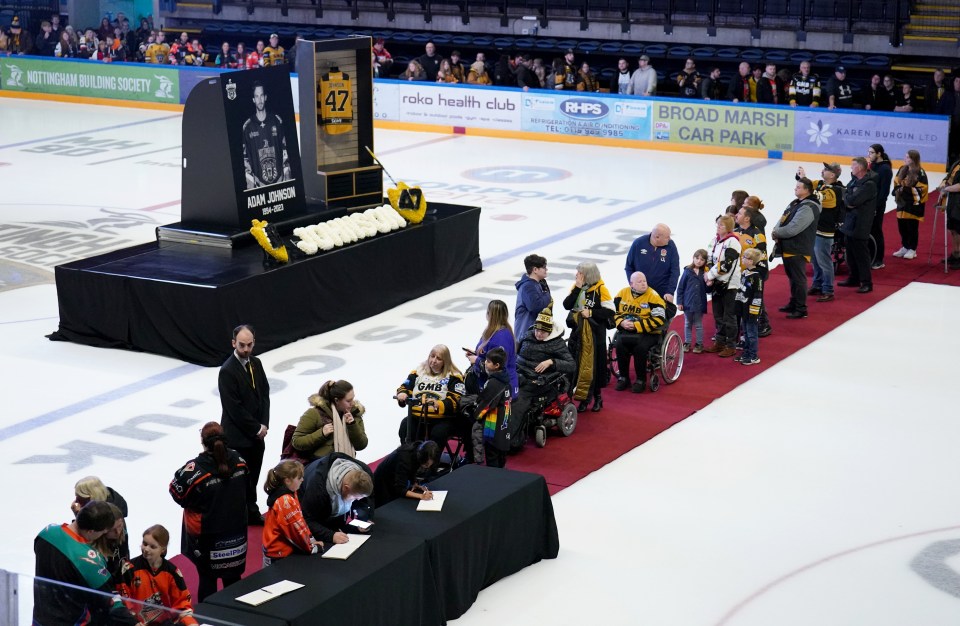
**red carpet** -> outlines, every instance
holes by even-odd
[[[604,407],[600,413],[581,413],[575,433],[569,439],[550,432],[545,449],[538,450],[530,442],[524,451],[508,460],[508,468],[544,474],[553,494],[607,464],[699,410],[765,369],[777,363],[911,282],[917,281],[960,286],[960,272],[943,273],[943,215],[939,216],[931,263],[927,262],[932,237],[935,197],[928,203],[927,218],[921,225],[918,257],[910,261],[890,256],[901,245],[895,215],[889,211],[884,220],[886,247],[885,269],[873,271],[874,292],[858,295],[855,289],[836,287],[836,300],[827,304],[808,300],[809,318],[791,321],[776,310],[789,300],[788,280],[780,267],[773,271],[766,287],[766,300],[774,333],[760,340],[759,354],[762,364],[746,367],[712,354],[686,354],[682,374],[678,381],[653,393],[633,394],[628,391],[615,392],[612,385],[603,391]],[[672,327],[682,334],[683,320],[677,318]],[[712,316],[704,330],[708,337],[713,334]],[[846,267],[841,267],[841,280],[846,276]]]
[[[708,405],[765,369],[779,362],[913,281],[960,286],[960,270],[943,274],[943,215],[939,218],[931,263],[927,262],[932,237],[934,197],[927,208],[928,218],[921,224],[918,257],[910,261],[890,256],[901,246],[895,216],[891,211],[885,218],[886,268],[873,272],[874,292],[860,295],[850,288],[836,287],[836,300],[827,304],[808,300],[809,318],[791,321],[776,310],[789,301],[789,285],[780,267],[772,272],[766,287],[766,300],[774,333],[760,340],[759,353],[761,364],[747,367],[712,354],[686,354],[681,377],[672,385],[662,385],[657,393],[633,394],[629,391],[615,392],[612,384],[603,391],[603,411],[581,413],[575,433],[568,439],[556,432],[549,432],[546,447],[538,450],[531,439],[524,450],[508,459],[507,468],[543,474],[552,495],[616,459]],[[261,528],[250,528],[247,574],[260,569]],[[184,556],[177,556],[172,559],[182,570],[192,592],[196,593],[196,571]],[[712,316],[704,327],[707,338],[713,334]],[[672,327],[682,333],[683,321],[678,317]],[[845,268],[841,268],[840,281],[845,275]]]

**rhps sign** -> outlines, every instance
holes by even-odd
[[[609,112],[609,107],[601,101],[592,99],[582,98],[565,99],[560,105],[560,112],[570,118],[584,120],[597,120],[605,118]]]

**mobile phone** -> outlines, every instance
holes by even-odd
[[[349,522],[349,525],[356,527],[363,530],[367,529],[374,524],[373,522],[369,522],[358,519],[354,519]]]
[[[462,347],[462,350],[467,354],[475,354],[475,352],[471,349],[464,347]]]

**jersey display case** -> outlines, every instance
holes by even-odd
[[[296,51],[296,67],[299,78],[300,120],[300,136],[304,184],[309,205],[320,203],[331,209],[338,208],[356,209],[382,205],[383,201],[382,169],[367,152],[366,147],[373,149],[373,78],[371,62],[372,40],[368,37],[354,37],[345,39],[314,41],[298,40]]]

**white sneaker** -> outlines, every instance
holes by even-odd
[[[907,250],[903,256],[902,258],[907,259],[912,259],[916,258],[917,255],[915,250]]]
[[[905,247],[901,247],[901,248],[892,254],[894,255],[892,256],[901,258],[905,256],[905,255],[908,251]]]

